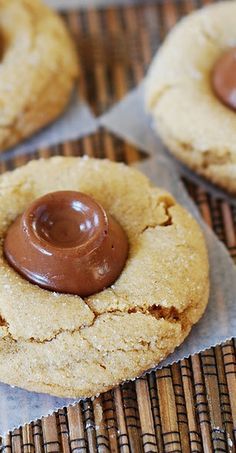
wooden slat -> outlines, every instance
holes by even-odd
[[[202,445],[204,453],[209,453],[213,451],[213,441],[211,435],[211,428],[210,415],[207,398],[207,391],[205,386],[204,377],[202,371],[200,357],[199,355],[195,355],[191,358],[193,373],[194,384],[195,396],[194,394],[195,400],[195,407],[199,422],[203,442]]]
[[[142,378],[136,381],[136,388],[138,404],[140,421],[141,427],[141,434],[144,452],[150,452],[148,451],[158,452],[158,448],[157,444],[153,418],[148,382],[148,377]]]
[[[109,439],[108,432],[105,420],[102,404],[102,397],[100,396],[93,401],[93,405],[94,417],[96,433],[96,438],[98,453],[105,453],[110,450],[109,443]]]
[[[172,379],[175,397],[178,426],[180,434],[181,445],[183,453],[187,453],[190,452],[190,444],[189,429],[187,415],[186,404],[183,386],[180,365],[178,364],[174,364],[171,369],[172,373]]]
[[[58,411],[57,416],[57,423],[58,431],[60,438],[61,449],[62,449],[64,453],[70,453],[69,434],[68,424],[67,417],[67,413],[65,409],[62,409]]]
[[[142,444],[140,435],[141,435],[140,423],[138,411],[138,407],[136,395],[135,388],[134,384],[130,383],[125,384],[121,389],[122,393],[122,398],[124,410],[124,418],[125,416],[127,430],[131,452],[136,451],[134,452],[141,453],[142,449]]]
[[[193,384],[193,379],[191,363],[190,359],[185,359],[180,362],[181,374],[182,379],[185,398],[187,418],[188,422],[190,447],[191,451],[199,452],[199,453],[203,451],[202,440],[201,433],[196,411],[195,400],[195,394]]]
[[[162,432],[164,448],[165,453],[170,453],[173,451],[181,453],[182,450],[180,434],[178,424],[178,417],[177,413],[175,396],[173,382],[170,367],[166,367],[156,372],[157,380],[157,385],[160,408],[161,419],[162,425]]]
[[[87,438],[85,433],[83,420],[82,411],[81,405],[77,405],[68,408],[67,411],[69,429],[70,441],[70,445],[71,451],[86,451],[87,447]]]
[[[42,422],[43,442],[43,446],[46,453],[55,453],[55,451],[60,451],[61,446],[60,441],[60,439],[58,435],[57,425],[56,414],[54,414],[47,417],[48,418],[43,417]]]
[[[209,413],[211,425],[211,434],[213,443],[213,447],[215,450],[222,451],[227,448],[226,441],[226,436],[222,418],[221,410],[219,410],[220,406],[220,391],[219,387],[215,356],[213,347],[201,353],[201,358],[203,375],[204,377],[208,400]]]

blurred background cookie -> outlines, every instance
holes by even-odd
[[[16,144],[53,120],[60,115],[67,105],[78,71],[76,54],[73,44],[62,20],[39,0],[3,0],[0,4],[0,26],[2,47],[0,78],[0,152]]]
[[[226,1],[206,7],[199,11],[193,13],[179,23],[168,36],[152,63],[147,76],[146,89],[146,100],[148,111],[152,114],[154,121],[154,126],[169,149],[183,162],[200,174],[232,193],[236,193],[236,1]]]

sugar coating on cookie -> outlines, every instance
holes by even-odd
[[[170,150],[187,165],[213,182],[232,193],[236,193],[236,112],[223,104],[216,95],[212,87],[212,70],[223,53],[236,46],[236,3],[232,1],[224,1],[206,7],[189,15],[178,23],[167,37],[154,59],[147,75],[146,84],[146,105],[154,120],[154,126]]]
[[[50,159],[34,161],[10,173],[0,176],[0,236],[1,240],[0,257],[0,312],[1,316],[0,337],[0,380],[4,382],[31,390],[72,397],[86,397],[100,393],[125,380],[135,378],[158,363],[178,346],[188,334],[192,326],[202,315],[207,305],[209,289],[208,261],[205,243],[199,227],[193,218],[166,192],[153,186],[147,178],[135,169],[105,160],[64,157],[55,157]],[[50,192],[60,190],[76,190],[94,197],[122,226],[129,240],[129,255],[121,275],[112,286],[90,297],[84,298],[72,295],[53,293],[30,283],[13,270],[4,258],[2,243],[8,228],[33,200]]]
[[[72,41],[61,18],[38,0],[0,0],[0,26],[2,49],[0,79],[0,115],[1,119],[0,138],[0,152],[16,144],[53,120],[60,115],[68,103],[75,79],[78,73],[78,66],[76,54]]]

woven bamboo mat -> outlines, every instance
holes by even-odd
[[[16,452],[32,453],[75,452],[120,452],[124,453],[155,452],[177,453],[182,452],[234,452],[236,436],[236,370],[235,341],[229,342],[151,374],[135,382],[127,383],[93,400],[86,400],[72,408],[61,409],[58,413],[14,431],[2,440],[1,449],[7,453]],[[115,7],[102,11],[89,10],[80,13],[74,12],[64,16],[76,40],[81,61],[82,72],[80,88],[82,93],[96,114],[100,114],[119,99],[142,79],[153,54],[166,33],[182,15],[202,5],[200,0],[165,0],[153,2],[144,1],[142,5],[126,7]],[[30,156],[34,158],[58,154],[69,155],[88,155],[131,163],[143,157],[143,153],[102,130],[96,134],[76,142],[71,142],[49,149],[42,149]],[[205,220],[228,247],[232,256],[236,259],[236,208],[218,200],[213,199],[200,188],[186,182],[186,186],[199,207]],[[30,158],[24,156],[0,164],[0,171],[4,171],[25,163]]]

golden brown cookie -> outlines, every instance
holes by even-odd
[[[40,0],[0,0],[0,19],[1,47],[0,96],[0,152],[16,144],[53,120],[61,114],[68,102],[78,70],[76,54],[73,44],[61,19],[47,7],[42,4]]]
[[[86,397],[102,392],[125,380],[135,378],[158,363],[170,353],[185,339],[194,323],[201,317],[207,305],[209,288],[207,251],[200,228],[187,211],[175,202],[171,195],[153,186],[146,177],[135,169],[105,160],[65,157],[55,157],[47,160],[34,161],[0,178],[0,236],[1,240],[0,259],[0,312],[1,316],[0,339],[0,380],[26,389],[63,396]],[[110,287],[92,296],[83,299],[78,296],[54,293],[40,288],[24,279],[10,267],[3,256],[2,243],[9,225],[35,199],[49,192],[60,190],[77,190],[93,196],[123,227],[129,239],[129,254],[125,267],[117,281]]]
[[[236,46],[236,1],[225,1],[211,5],[191,14],[180,22],[169,35],[155,57],[148,73],[146,83],[146,99],[148,111],[152,114],[154,121],[154,126],[170,150],[187,165],[214,183],[235,194],[236,190],[236,112],[223,104],[215,94],[212,84],[212,71],[218,60],[224,52]]]

